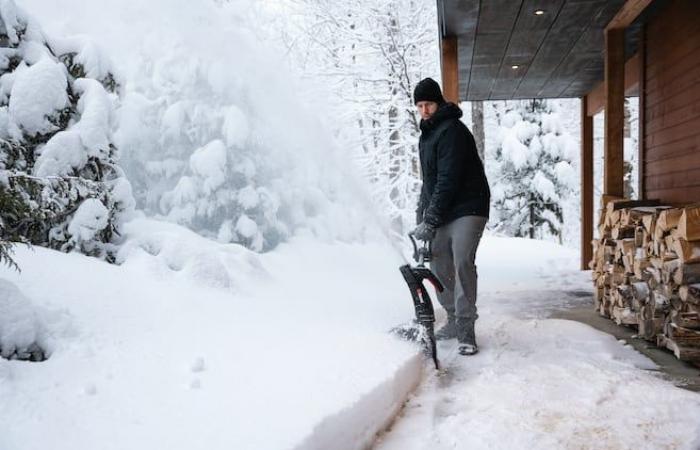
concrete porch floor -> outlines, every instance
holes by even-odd
[[[591,295],[589,304],[583,302],[561,309],[551,310],[549,317],[577,321],[588,325],[598,330],[612,335],[618,339],[624,341],[656,363],[662,376],[681,388],[700,393],[700,368],[679,360],[669,351],[658,347],[643,339],[635,337],[637,332],[630,327],[617,325],[611,320],[600,316],[593,308],[593,299]],[[581,296],[581,301],[586,299],[581,294],[572,292],[567,294]]]

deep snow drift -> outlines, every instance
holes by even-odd
[[[302,237],[260,256],[239,246],[208,241],[176,225],[142,219],[129,223],[123,266],[114,266],[80,255],[18,248],[21,275],[3,267],[0,276],[14,282],[30,300],[52,356],[43,363],[0,360],[0,447],[4,450],[101,448],[106,449],[282,449],[362,449],[386,415],[390,415],[421,375],[420,349],[387,335],[387,329],[412,317],[410,298],[397,269],[401,262],[385,244],[322,244]],[[577,254],[544,242],[486,236],[478,256],[481,278],[479,334],[482,351],[476,357],[460,358],[448,344],[440,347],[447,374],[437,377],[427,364],[422,386],[379,449],[500,448],[694,448],[700,398],[641,370],[653,364],[611,337],[574,322],[545,319],[547,310],[581,302],[581,298],[565,293],[588,287],[587,274],[575,271]]]
[[[418,348],[387,335],[385,331],[413,314],[392,250],[383,245],[321,244],[301,237],[267,255],[258,255],[238,245],[223,245],[200,237],[174,224],[138,219],[128,224],[127,244],[120,256],[126,261],[119,267],[77,254],[64,254],[40,248],[16,250],[21,274],[2,267],[0,277],[15,283],[34,305],[25,314],[39,319],[51,357],[43,363],[0,360],[0,447],[4,450],[37,449],[232,449],[290,449],[322,432],[314,430],[323,420],[353,405],[360,398],[385,385],[373,398],[385,407],[403,393],[390,393],[397,383],[409,391],[420,375]],[[347,431],[349,448],[363,438]],[[410,368],[407,376],[395,381],[396,374]]]

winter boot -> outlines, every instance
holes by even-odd
[[[436,340],[441,341],[439,340],[444,340],[453,339],[457,337],[457,327],[456,322],[454,318],[449,318],[446,324],[438,330],[436,331],[435,336]]]
[[[472,355],[478,353],[478,348],[475,337],[474,321],[470,320],[458,320],[456,323],[457,327],[458,349],[459,354],[464,355]]]

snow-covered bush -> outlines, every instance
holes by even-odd
[[[561,244],[563,220],[563,206],[577,184],[577,175],[572,164],[576,154],[575,144],[561,125],[559,116],[551,100],[534,100],[506,102],[503,110],[499,111],[499,134],[500,144],[488,153],[486,167],[491,185],[492,201],[491,228],[512,236],[538,238],[555,237]]]
[[[45,348],[46,328],[43,321],[34,308],[31,302],[13,283],[0,279],[0,356],[7,359],[29,359],[37,361],[45,359]]]
[[[75,250],[112,260],[121,224],[134,206],[130,186],[117,162],[117,151],[112,139],[116,93],[119,87],[109,63],[93,44],[81,38],[65,39],[48,39],[33,19],[16,6],[13,0],[0,1],[0,170],[2,174],[1,193],[4,202],[12,202],[16,208],[0,211],[0,238],[9,241],[21,241],[67,251]]]

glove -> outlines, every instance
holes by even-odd
[[[413,232],[414,237],[418,240],[426,241],[430,241],[434,238],[436,233],[435,228],[426,222],[422,222],[417,226]]]

